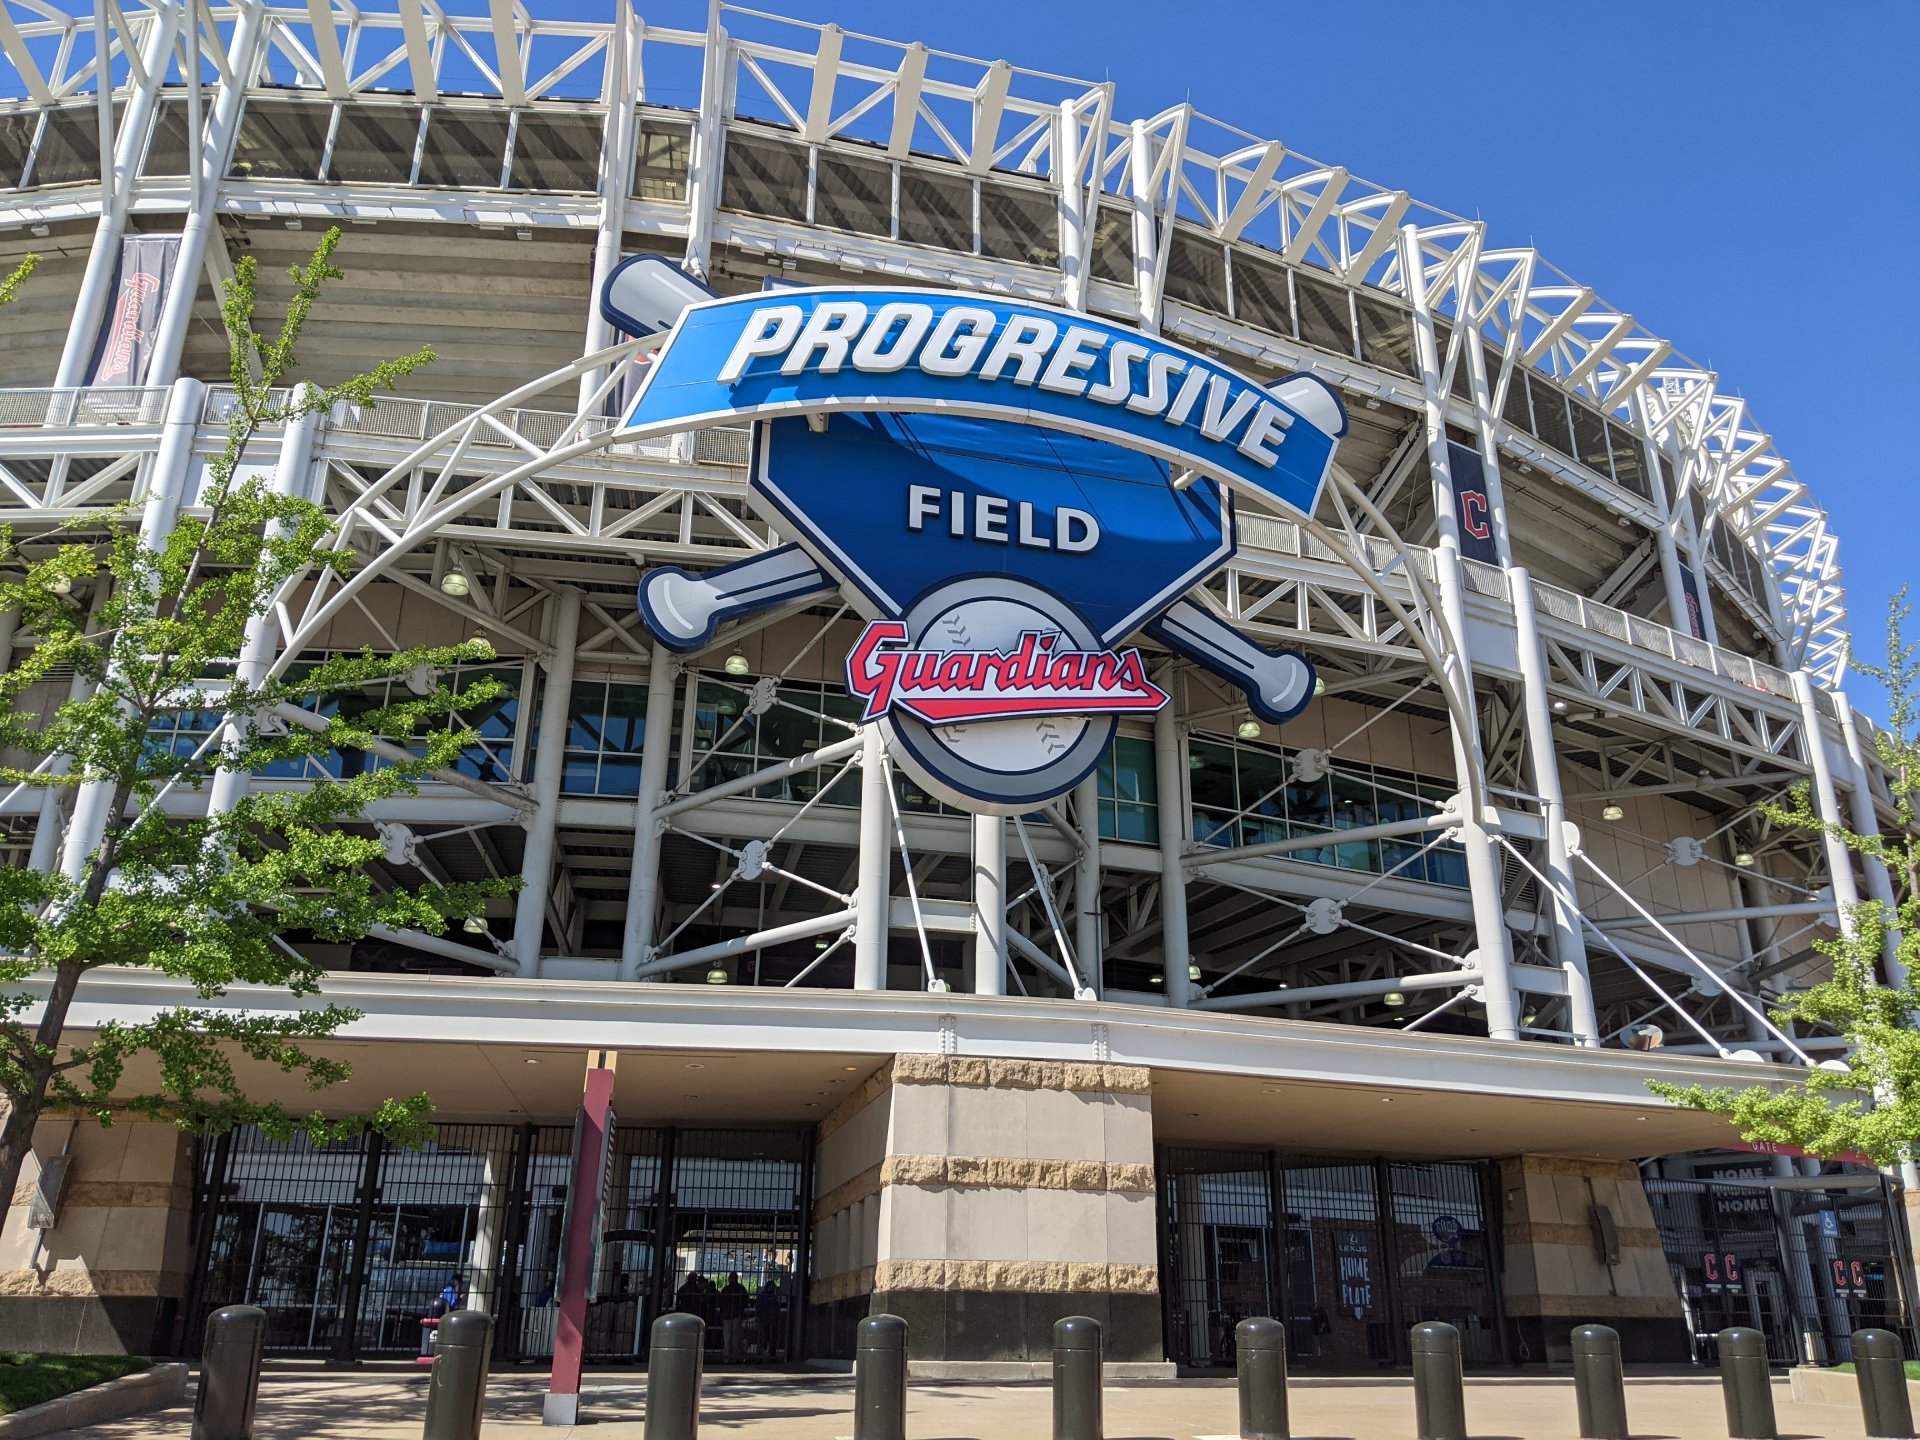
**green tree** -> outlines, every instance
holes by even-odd
[[[1847,1151],[1862,1151],[1880,1165],[1898,1164],[1920,1148],[1920,1034],[1910,1021],[1920,1008],[1914,977],[1920,972],[1920,843],[1916,843],[1916,806],[1920,801],[1920,740],[1914,733],[1920,710],[1920,658],[1903,633],[1912,612],[1904,587],[1889,605],[1886,665],[1854,667],[1882,681],[1890,701],[1889,725],[1872,738],[1887,773],[1897,818],[1888,833],[1862,834],[1821,820],[1804,785],[1792,791],[1786,804],[1761,807],[1774,824],[1838,837],[1851,852],[1886,866],[1894,883],[1894,905],[1869,900],[1850,908],[1839,934],[1814,946],[1832,962],[1831,978],[1784,998],[1771,1012],[1776,1022],[1826,1027],[1848,1041],[1853,1050],[1844,1065],[1811,1069],[1797,1082],[1783,1086],[1705,1087],[1649,1082],[1654,1092],[1677,1104],[1728,1116],[1747,1140],[1788,1143],[1825,1158]],[[1905,979],[1899,986],[1882,984],[1877,973],[1890,932]]]
[[[286,318],[270,338],[255,330],[256,265],[244,256],[222,294],[235,400],[224,448],[168,536],[143,538],[127,511],[37,543],[29,557],[0,535],[11,573],[0,579],[0,612],[16,610],[24,654],[0,680],[0,787],[58,788],[103,804],[98,842],[53,873],[0,867],[0,1196],[11,1197],[38,1118],[49,1109],[109,1122],[122,1111],[212,1129],[250,1122],[283,1136],[298,1128],[323,1141],[368,1125],[404,1141],[425,1131],[426,1095],[388,1099],[370,1115],[338,1116],[249,1098],[246,1062],[295,1075],[316,1093],[346,1078],[349,1067],[306,1048],[358,1017],[318,998],[323,971],[285,941],[290,934],[343,944],[384,926],[440,933],[510,887],[507,883],[384,889],[371,877],[382,844],[349,828],[375,801],[412,792],[427,771],[452,767],[474,736],[460,717],[500,695],[500,683],[485,678],[457,693],[441,678],[455,664],[492,658],[487,642],[331,657],[252,686],[234,677],[248,625],[304,574],[350,566],[320,505],[278,494],[239,465],[254,436],[345,400],[362,406],[434,357],[424,348],[327,388],[285,386],[296,370],[295,344],[325,284],[343,273],[331,261],[340,233],[330,229],[307,264],[294,267]],[[204,1002],[243,982],[303,998],[291,1014],[183,1005],[74,1032],[68,1022],[81,978],[101,966],[137,967],[186,981]],[[252,791],[219,816],[168,817],[165,796],[206,786],[221,768],[250,773],[369,748],[384,738],[414,757],[289,792]],[[155,733],[183,713],[231,721],[188,754]],[[71,674],[91,690],[44,715],[41,697]],[[293,705],[326,718],[320,730],[274,723],[275,708]]]

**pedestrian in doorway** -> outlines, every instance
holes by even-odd
[[[723,1331],[723,1361],[727,1364],[739,1364],[743,1357],[743,1337],[745,1316],[750,1296],[736,1272],[728,1272],[727,1282],[719,1291],[720,1309]]]

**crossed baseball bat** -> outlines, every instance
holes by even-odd
[[[678,567],[661,567],[647,573],[640,585],[639,604],[648,627],[666,648],[682,653],[698,652],[711,644],[719,624],[836,588],[838,583],[799,546],[790,544],[734,564],[695,574]],[[1275,725],[1298,713],[1311,697],[1315,677],[1312,665],[1294,651],[1263,649],[1190,599],[1181,598],[1145,627],[1157,640],[1243,690],[1253,714]]]

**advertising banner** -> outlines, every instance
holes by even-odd
[[[1674,629],[1682,629],[1696,639],[1706,639],[1706,633],[1702,614],[1703,598],[1698,579],[1691,567],[1682,565],[1679,576],[1686,606],[1686,616],[1676,618]]]
[[[1482,458],[1474,448],[1449,441],[1448,448],[1450,480],[1459,530],[1460,553],[1464,558],[1497,566],[1500,560],[1492,525],[1492,512]]]
[[[112,298],[102,322],[88,374],[88,385],[108,387],[136,387],[145,384],[154,359],[153,344],[158,322],[173,281],[181,243],[179,235],[131,235],[123,238]]]

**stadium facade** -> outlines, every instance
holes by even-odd
[[[1615,1322],[1636,1358],[1683,1360],[1721,1324],[1759,1324],[1782,1361],[1907,1312],[1900,1187],[1871,1169],[1738,1152],[1721,1122],[1654,1102],[1647,1077],[1733,1085],[1835,1058],[1833,1039],[1778,1030],[1766,1002],[1819,977],[1841,906],[1890,893],[1886,875],[1818,838],[1772,830],[1755,806],[1805,783],[1827,819],[1870,828],[1891,815],[1868,726],[1844,697],[1845,598],[1828,521],[1735,390],[1527,247],[1183,105],[1136,119],[1113,87],[727,8],[666,29],[629,12],[558,21],[518,5],[145,3],[6,7],[0,260],[42,259],[0,326],[0,506],[23,554],[135,521],[154,535],[192,512],[231,397],[215,287],[244,253],[258,259],[267,320],[320,231],[339,225],[343,269],[299,352],[319,382],[428,343],[439,357],[401,395],[261,436],[246,464],[337,512],[354,578],[301,586],[259,636],[258,663],[285,668],[337,650],[487,637],[510,695],[470,717],[481,737],[455,770],[376,810],[384,883],[523,875],[478,931],[299,945],[334,972],[326,994],[365,1013],[330,1049],[355,1065],[342,1106],[426,1088],[443,1123],[425,1151],[44,1122],[38,1145],[52,1213],[14,1206],[0,1253],[0,1321],[15,1348],[189,1349],[208,1310],[243,1298],[268,1307],[275,1352],[350,1358],[414,1352],[422,1313],[447,1282],[498,1316],[502,1357],[537,1362],[554,1350],[555,1282],[585,1066],[611,1067],[612,1134],[585,1341],[589,1359],[640,1358],[650,1318],[675,1306],[709,1314],[715,1364],[843,1358],[870,1308],[907,1316],[925,1373],[1021,1373],[1060,1313],[1104,1318],[1111,1358],[1152,1368],[1228,1364],[1237,1317],[1282,1315],[1297,1367],[1399,1364],[1412,1320],[1455,1321],[1476,1364],[1553,1358],[1576,1320]],[[1308,512],[1237,501],[1232,544],[1133,645],[1167,703],[1115,715],[1058,797],[973,815],[863,718],[846,673],[871,597],[835,579],[749,613],[709,574],[781,552],[796,529],[766,504],[749,423],[635,433],[620,408],[659,340],[619,335],[598,301],[617,265],[658,255],[723,296],[867,287],[1061,311],[1265,385],[1307,375],[1338,399],[1345,430]],[[8,864],[53,867],[87,838],[57,798],[17,789],[0,799]],[[1289,650],[1312,662],[1315,694],[1277,725],[1196,633],[1258,670]],[[635,607],[636,584],[673,566],[721,623],[675,648]],[[99,972],[81,990],[84,1025],[192,999],[154,974]],[[880,476],[856,496],[884,545],[900,490]],[[352,753],[254,786],[307,786],[381,759]],[[187,711],[158,742],[201,748],[222,717]]]

